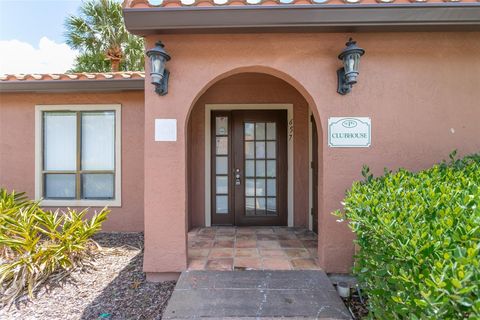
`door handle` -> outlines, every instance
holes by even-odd
[[[236,168],[235,171],[235,185],[237,186],[241,185],[241,180],[240,169]]]

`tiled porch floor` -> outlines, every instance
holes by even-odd
[[[198,228],[188,232],[188,270],[195,270],[314,270],[319,270],[317,259],[317,235],[308,230],[298,228],[276,227],[213,227],[209,228]]]

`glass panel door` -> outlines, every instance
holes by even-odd
[[[271,225],[287,225],[287,112],[283,110],[235,110],[233,111],[212,111],[211,122],[211,210],[212,225],[248,225],[252,226]]]
[[[276,207],[277,188],[276,183],[276,146],[277,142],[275,122],[244,122],[244,146],[245,188],[245,214],[248,216],[264,216],[269,215],[274,216],[278,215]]]
[[[233,168],[238,178],[233,186],[235,219],[235,225],[286,225],[287,219],[287,145],[286,141],[287,129],[287,111],[279,110],[232,111],[233,135]]]
[[[231,151],[230,112],[213,112],[212,115],[212,165],[211,169],[212,173],[211,179],[212,183],[212,224],[217,225],[233,225],[234,221],[233,217],[232,206],[233,202],[231,198],[232,193],[231,188],[231,160]]]

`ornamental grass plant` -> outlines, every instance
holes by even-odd
[[[363,168],[364,181],[355,182],[344,199],[344,212],[336,211],[336,215],[348,221],[350,227],[356,235],[356,242],[360,248],[356,257],[354,271],[369,298],[369,317],[373,319],[480,319],[480,154],[470,155],[457,160],[452,152],[449,161],[438,164],[429,169],[414,173],[403,169],[393,172],[386,171],[383,176],[374,178],[367,167]]]
[[[105,208],[88,219],[85,218],[88,210],[78,211],[69,209],[65,211],[45,211],[40,206],[40,202],[30,200],[22,193],[9,192],[4,189],[0,189],[0,308],[14,302],[20,297],[27,295],[31,298],[39,287],[48,280],[59,280],[75,269],[89,265],[90,258],[95,254],[97,246],[91,237],[100,230],[110,211]]]

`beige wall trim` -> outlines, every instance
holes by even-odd
[[[115,111],[115,200],[42,200],[42,206],[51,207],[105,207],[103,206],[117,207],[121,207],[121,174],[122,170],[121,161],[121,104],[94,104],[90,105],[86,104],[84,105],[36,105],[35,108],[35,200],[41,200],[43,192],[42,175],[42,133],[43,129],[42,112],[47,111],[106,111],[110,110]]]
[[[206,104],[205,109],[205,224],[207,227],[211,226],[211,159],[210,155],[211,149],[211,111],[216,110],[287,110],[287,120],[288,124],[287,129],[294,120],[293,117],[293,104]],[[293,136],[292,139],[288,140],[287,150],[288,168],[288,195],[287,199],[288,207],[288,226],[293,228],[294,220],[293,212],[294,210],[294,188],[293,183],[294,179],[293,160]]]

